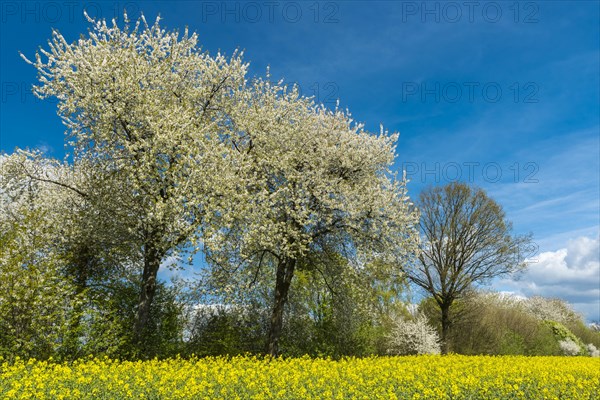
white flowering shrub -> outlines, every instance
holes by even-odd
[[[560,341],[559,344],[560,348],[565,355],[570,356],[575,356],[579,354],[581,349],[579,345],[573,341],[569,339],[565,339],[567,340]]]
[[[436,331],[427,321],[425,316],[421,314],[416,317],[415,320],[408,320],[400,318],[396,320],[395,324],[390,337],[388,353],[398,355],[421,354],[439,354],[441,350],[439,337]]]
[[[587,344],[586,349],[587,347],[588,352],[591,357],[600,357],[600,351],[595,345],[590,343],[591,344]]]
[[[582,320],[582,316],[572,309],[571,305],[563,300],[555,298],[546,298],[539,296],[535,296],[525,300],[523,305],[526,311],[540,320],[546,320],[555,321],[563,324]]]

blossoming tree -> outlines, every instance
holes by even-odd
[[[55,96],[58,100],[58,113],[67,127],[68,142],[75,165],[86,164],[122,183],[117,208],[123,211],[113,216],[129,229],[131,240],[136,240],[142,253],[143,271],[134,335],[142,342],[156,286],[156,276],[162,261],[185,246],[197,249],[195,234],[205,215],[227,195],[228,171],[235,172],[231,166],[230,149],[223,146],[221,138],[228,126],[220,122],[230,106],[230,90],[242,83],[246,68],[237,53],[230,60],[220,55],[212,58],[197,47],[197,34],[166,32],[156,23],[150,26],[143,17],[131,28],[125,14],[125,25],[122,29],[113,19],[112,25],[88,18],[92,26],[88,36],[70,44],[59,32],[54,31],[48,50],[41,49],[32,63],[38,71],[40,84],[33,88],[39,98]]]
[[[375,257],[397,263],[417,250],[418,236],[415,227],[419,214],[411,210],[404,180],[396,180],[389,170],[395,156],[396,136],[383,131],[377,136],[364,130],[361,124],[354,123],[349,114],[338,109],[331,111],[300,95],[296,90],[258,78],[236,96],[236,107],[231,116],[235,131],[228,141],[239,154],[243,184],[238,185],[244,200],[224,213],[226,222],[219,231],[206,232],[205,239],[214,259],[230,264],[232,260],[255,267],[257,275],[265,264],[274,266],[273,304],[271,313],[267,352],[272,355],[278,354],[284,311],[295,270],[313,268],[307,254],[332,250],[363,263]]]

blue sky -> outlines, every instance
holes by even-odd
[[[134,19],[142,10],[149,21],[161,14],[163,26],[169,29],[187,27],[199,33],[203,48],[212,53],[243,49],[252,74],[261,75],[269,65],[273,78],[299,83],[302,92],[332,107],[337,99],[371,130],[378,131],[380,122],[391,131],[400,131],[397,170],[406,169],[411,180],[408,188],[414,197],[426,185],[462,179],[480,186],[503,205],[517,233],[533,232],[541,256],[519,281],[508,280],[495,282],[495,288],[525,295],[560,296],[570,301],[591,320],[600,320],[600,268],[598,260],[598,238],[600,223],[600,16],[599,2],[589,1],[480,2],[392,1],[262,1],[252,2],[186,1],[33,2],[6,1],[1,4],[1,87],[0,150],[11,153],[16,146],[44,148],[50,156],[63,157],[63,130],[52,101],[38,102],[29,91],[36,77],[34,69],[19,58],[18,50],[29,56],[50,37],[52,27],[58,29],[71,41],[88,28],[82,13],[85,7],[90,15],[108,18],[119,17],[124,7]]]

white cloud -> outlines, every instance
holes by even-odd
[[[588,320],[600,320],[600,242],[599,238],[580,237],[568,241],[566,248],[541,253],[537,257],[537,262],[530,263],[527,271],[518,280],[505,280],[500,283],[502,287],[508,288],[517,294],[527,296],[540,295],[546,297],[557,297],[565,300],[572,304],[575,309],[585,315]]]
[[[36,149],[40,151],[42,153],[46,155],[53,152],[54,150],[54,148],[50,145],[44,142],[40,143],[38,143],[35,148]]]

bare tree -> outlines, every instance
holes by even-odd
[[[414,268],[407,270],[406,274],[411,281],[432,295],[440,310],[442,352],[446,354],[449,350],[448,336],[452,323],[451,308],[454,302],[468,292],[474,284],[487,283],[494,278],[515,273],[526,268],[525,260],[531,245],[531,235],[512,236],[512,225],[505,217],[505,213],[500,205],[492,199],[481,189],[471,187],[464,183],[452,183],[445,186],[428,188],[421,192],[418,206],[421,212],[420,226],[422,237],[422,251]]]

